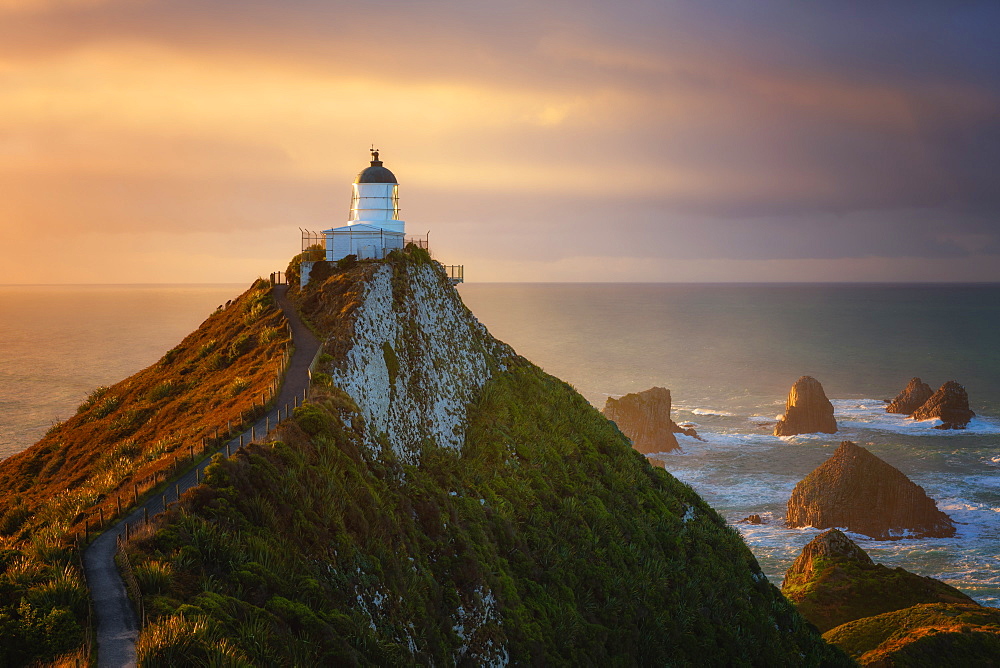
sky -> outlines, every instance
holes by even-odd
[[[365,0],[0,0],[0,264],[6,272],[0,283],[143,283],[244,282],[282,268],[300,248],[300,228],[321,230],[347,222],[351,183],[375,144],[400,183],[400,204],[409,234],[429,232],[432,253],[445,264],[464,264],[468,281],[1000,281],[1000,2],[865,2],[602,0]]]

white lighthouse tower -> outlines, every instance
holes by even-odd
[[[345,226],[324,230],[326,261],[336,261],[353,254],[359,259],[382,259],[392,250],[403,249],[405,244],[405,222],[399,219],[398,184],[395,176],[379,159],[379,151],[373,147],[371,151],[372,159],[370,165],[360,172],[352,185],[352,197],[349,220]]]

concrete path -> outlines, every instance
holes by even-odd
[[[110,527],[91,543],[84,552],[83,561],[97,624],[98,668],[114,668],[137,665],[135,645],[139,632],[139,623],[114,561],[118,537],[124,533],[126,524],[134,526],[164,510],[165,505],[176,501],[185,491],[198,483],[214,453],[209,453],[194,469],[169,483],[164,494],[153,497],[126,517]],[[287,285],[274,286],[273,295],[290,325],[295,349],[286,371],[283,385],[273,408],[243,433],[222,446],[217,452],[225,455],[236,450],[241,443],[250,443],[252,435],[263,436],[268,425],[274,425],[289,412],[295,401],[301,402],[309,382],[309,367],[321,344],[300,318],[287,298]]]

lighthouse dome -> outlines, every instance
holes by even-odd
[[[378,151],[373,149],[372,152],[373,159],[371,161],[370,166],[361,171],[357,176],[354,183],[373,183],[396,184],[398,183],[393,173],[388,169],[384,167],[382,162],[378,158]]]

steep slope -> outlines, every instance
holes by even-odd
[[[971,598],[951,586],[932,578],[919,576],[900,568],[891,568],[875,563],[860,547],[838,530],[832,529],[818,536],[805,546],[799,556],[787,572],[782,587],[782,592],[806,618],[824,632],[834,627],[847,622],[924,603],[953,603],[976,604]]]
[[[72,544],[75,535],[130,508],[135,498],[159,482],[181,460],[202,449],[202,438],[225,433],[227,423],[239,424],[242,415],[250,413],[276,380],[287,344],[283,318],[272,302],[269,286],[260,280],[240,297],[215,311],[202,325],[154,365],[110,387],[95,389],[73,417],[54,427],[40,442],[0,463],[0,619],[0,665],[19,665],[52,658],[81,644],[87,608],[87,596]]]
[[[837,627],[824,634],[825,638],[843,649],[862,665],[883,667],[922,666],[937,668],[958,668],[1000,666],[1000,609],[971,605],[937,603],[918,605],[900,610],[857,620]]]
[[[935,501],[927,496],[923,488],[909,480],[902,472],[853,442],[844,441],[829,459],[807,475],[793,490],[787,505],[786,522],[789,527],[844,528],[881,540],[926,536],[947,537],[954,535],[955,528],[950,518],[937,508]]]
[[[134,540],[129,547],[154,620],[139,642],[142,658],[166,657],[185,642],[191,655],[219,654],[215,639],[228,638],[230,649],[255,665],[355,663],[397,665],[437,663],[662,664],[846,665],[767,580],[737,533],[688,487],[647,464],[615,427],[566,384],[546,374],[492,338],[462,305],[440,270],[420,251],[394,255],[390,262],[338,268],[298,298],[314,322],[346,313],[352,322],[339,322],[309,402],[275,430],[271,444],[250,446],[233,459],[213,464],[205,482],[164,518],[157,532]]]

